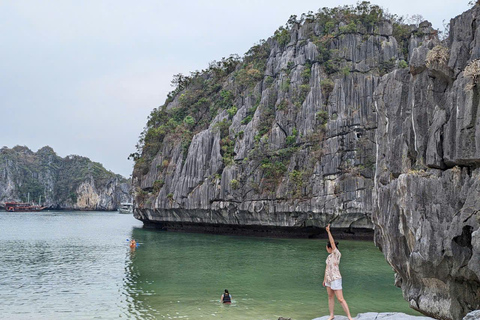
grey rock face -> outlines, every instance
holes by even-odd
[[[467,85],[470,80],[464,76],[463,69],[475,56],[463,54],[462,47],[473,48],[476,42],[471,34],[471,18],[479,16],[477,7],[452,20],[452,28],[449,67],[452,72],[419,67],[422,59],[414,55],[417,62],[414,73],[396,71],[385,76],[376,89],[374,102],[378,111],[376,139],[377,148],[373,220],[375,227],[375,240],[396,272],[396,284],[401,287],[405,297],[413,308],[440,319],[460,319],[469,311],[480,307],[480,286],[478,234],[480,217],[479,186],[480,171],[477,167],[480,159],[477,146],[480,141],[477,111],[479,102],[477,88],[469,89]],[[457,78],[447,78],[455,73]]]
[[[464,320],[476,320],[480,319],[480,310],[475,310],[477,311],[473,311],[467,314],[463,319]]]

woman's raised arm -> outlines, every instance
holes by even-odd
[[[328,234],[329,240],[329,241],[333,252],[336,248],[336,247],[334,239],[330,231],[330,224],[328,224],[326,228],[326,230]]]

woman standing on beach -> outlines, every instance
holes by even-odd
[[[328,235],[329,240],[327,244],[326,249],[329,254],[326,261],[326,266],[324,279],[323,286],[327,288],[328,298],[328,303],[330,315],[329,320],[332,320],[334,317],[334,302],[335,295],[342,306],[349,320],[353,320],[350,313],[347,303],[343,296],[342,285],[342,277],[339,270],[339,265],[341,254],[337,247],[339,242],[335,242],[333,237],[330,231],[330,224],[328,224],[326,228]]]

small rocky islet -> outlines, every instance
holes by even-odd
[[[480,5],[475,5],[469,10],[451,20],[447,38],[442,39],[428,21],[411,25],[366,1],[357,5],[323,9],[291,18],[269,38],[256,44],[242,57],[233,55],[211,63],[208,69],[174,77],[174,88],[163,105],[152,111],[139,143],[139,150],[130,155],[135,161],[132,183],[135,189],[135,217],[146,224],[169,230],[176,229],[212,232],[268,232],[272,230],[300,230],[307,236],[321,235],[321,229],[330,221],[340,236],[350,236],[370,230],[378,247],[395,272],[395,282],[412,308],[434,318],[457,320],[480,307],[480,125],[478,114],[480,99]]]

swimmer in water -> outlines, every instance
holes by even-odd
[[[229,304],[231,303],[231,295],[230,295],[228,290],[226,288],[225,290],[221,297],[221,300],[220,300],[222,303]]]
[[[131,239],[130,243],[129,245],[131,249],[135,249],[137,245],[135,239]]]

